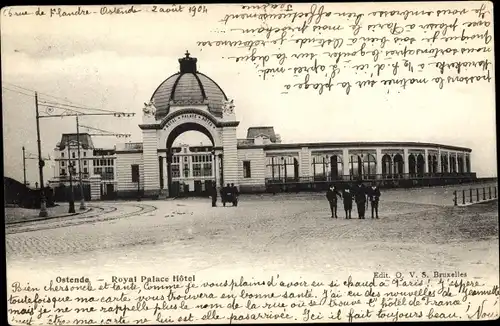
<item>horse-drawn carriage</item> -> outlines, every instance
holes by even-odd
[[[223,187],[221,190],[221,199],[224,207],[225,205],[226,207],[226,203],[232,203],[233,206],[237,206],[238,202],[238,191],[236,187],[232,186],[226,186],[228,187]]]

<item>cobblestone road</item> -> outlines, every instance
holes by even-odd
[[[242,196],[239,207],[210,207],[209,199],[193,199],[158,201],[99,203],[91,214],[6,228],[6,247],[9,272],[52,270],[61,273],[65,270],[73,273],[78,270],[87,275],[123,270],[128,271],[140,269],[148,271],[171,269],[198,272],[254,268],[272,271],[288,271],[296,273],[328,273],[361,271],[426,269],[469,270],[482,274],[498,272],[498,223],[497,202],[466,207],[451,207],[449,202],[439,202],[439,198],[450,198],[442,193],[451,189],[440,188],[408,191],[398,190],[384,192],[380,220],[330,219],[325,195],[313,194],[262,196]],[[338,211],[343,217],[342,206]]]

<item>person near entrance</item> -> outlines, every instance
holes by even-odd
[[[233,194],[233,193],[231,185],[228,183],[221,191],[221,197],[223,204],[224,208],[226,206],[226,202],[233,202],[233,206],[234,205],[233,198],[232,200]]]
[[[222,186],[220,189],[221,200],[223,204],[224,208],[225,207],[227,195],[228,187]]]
[[[355,199],[357,206],[358,215],[359,219],[365,219],[365,211],[367,207],[368,204],[367,199],[367,192],[365,187],[362,182],[363,181],[359,181],[357,185],[354,193]]]
[[[332,184],[327,191],[326,196],[329,203],[332,216],[330,217],[334,218],[337,218],[337,196],[341,198],[342,198],[342,196],[335,186]]]
[[[379,187],[375,184],[377,183],[373,182],[371,187],[368,190],[368,194],[369,200],[371,204],[371,217],[373,220],[374,216],[374,212],[377,219],[379,218],[378,213],[379,199],[381,195],[381,193]]]
[[[231,189],[233,202],[233,206],[237,206],[238,202],[238,200],[239,192],[237,188],[234,184],[235,183],[231,183]]]
[[[214,180],[211,185],[210,193],[212,201],[212,207],[216,207],[217,205],[217,194],[216,183]]]
[[[349,185],[346,185],[345,189],[343,191],[342,195],[344,208],[346,215],[346,219],[351,219],[351,215],[353,198],[351,190]]]

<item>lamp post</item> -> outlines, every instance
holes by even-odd
[[[39,217],[47,217],[48,213],[46,207],[46,200],[44,191],[43,168],[45,164],[44,160],[42,159],[41,148],[40,130],[39,121],[40,116],[38,106],[38,96],[36,91],[35,94],[35,100],[36,118],[37,140],[37,145],[39,162],[38,166],[39,166],[40,192],[40,208]]]
[[[83,186],[82,180],[82,176],[81,159],[80,148],[79,127],[79,119],[78,121],[79,116],[77,114],[76,116],[77,137],[78,151],[77,149],[78,161],[78,172],[79,176],[80,192],[81,196],[80,205],[80,210],[82,211],[86,209],[85,204]]]
[[[23,145],[22,149],[23,155],[23,183],[25,187],[26,185],[26,159],[25,152],[25,148]]]

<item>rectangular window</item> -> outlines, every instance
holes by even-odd
[[[86,157],[86,152],[83,152],[83,156]]]
[[[75,152],[72,152],[72,158],[75,158]]]
[[[87,163],[87,160],[84,160],[84,164],[86,167]]]
[[[61,152],[61,158],[64,158],[64,152]]]
[[[107,165],[106,164],[105,160],[103,159],[100,160],[100,165],[103,166]]]
[[[65,169],[61,169],[61,175],[66,175],[66,173]]]
[[[202,175],[201,170],[201,165],[200,163],[196,163],[194,164],[193,165],[193,175],[194,177],[198,177]]]
[[[87,174],[88,173],[88,169],[86,168],[84,168],[84,173]]]
[[[246,178],[251,178],[251,174],[250,161],[243,161],[243,177]]]
[[[185,178],[188,178],[189,176],[189,166],[188,164],[184,164],[183,169],[183,174]]]
[[[133,182],[139,182],[139,165],[135,164],[133,165],[131,165],[132,181]]]
[[[61,166],[64,167],[65,166],[65,162],[63,161],[61,161]]]
[[[172,177],[175,178],[179,178],[180,176],[179,166],[178,164],[174,164],[171,166],[172,172]]]
[[[204,163],[203,166],[203,176],[208,177],[212,176],[212,164],[210,163]]]

